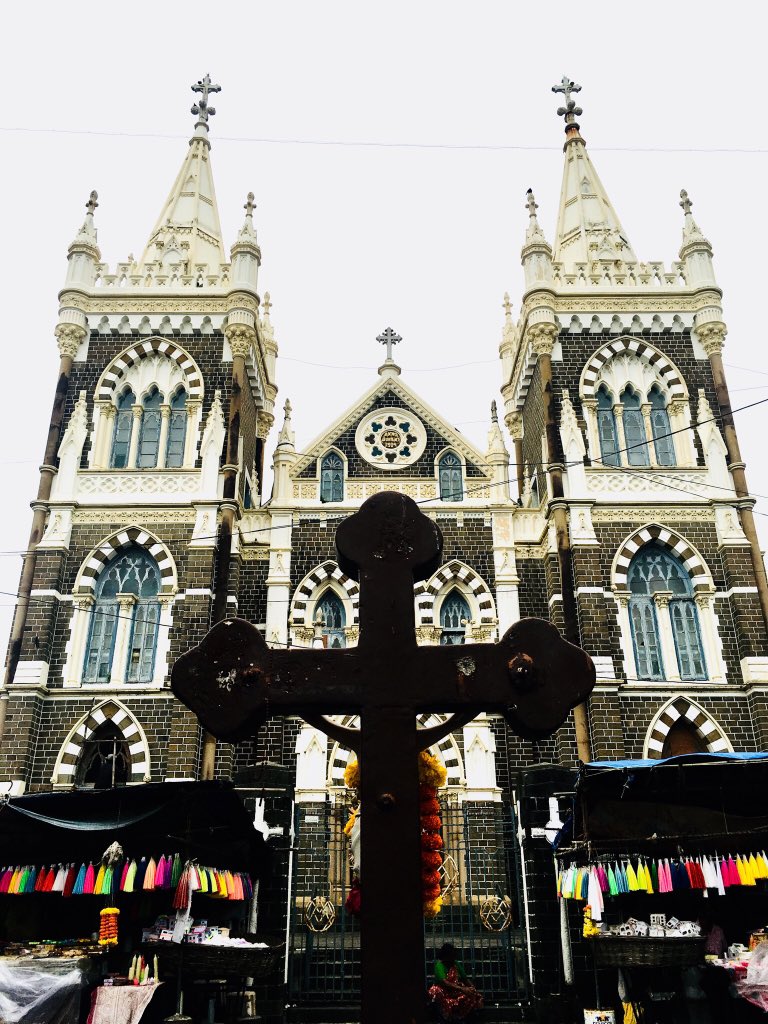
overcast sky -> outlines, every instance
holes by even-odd
[[[290,396],[299,449],[373,382],[382,353],[374,338],[389,324],[404,338],[396,354],[408,383],[483,449],[491,399],[498,396],[502,293],[509,290],[517,314],[522,287],[519,253],[526,225],[525,190],[535,189],[541,225],[552,242],[562,167],[562,131],[551,86],[565,73],[581,84],[582,133],[639,260],[676,260],[683,226],[678,191],[688,188],[698,223],[713,245],[729,331],[725,353],[734,407],[768,397],[768,361],[757,299],[765,295],[765,185],[768,161],[765,103],[765,7],[755,3],[668,3],[664,5],[389,2],[385,4],[268,2],[105,5],[71,2],[12,5],[4,14],[3,210],[4,362],[0,379],[0,463],[4,497],[0,589],[16,593],[20,562],[16,552],[26,543],[58,363],[54,331],[68,245],[82,222],[88,192],[99,190],[97,224],[102,257],[111,264],[141,252],[184,155],[193,124],[190,84],[208,72],[222,87],[211,122],[212,162],[226,247],[241,225],[245,195],[253,189],[262,254],[261,291],[270,290],[278,344],[279,406]],[[768,496],[767,404],[736,416],[751,489]],[[12,598],[0,595],[0,638],[8,634]],[[768,499],[760,498],[756,509],[768,515]],[[757,516],[764,539],[768,518]]]

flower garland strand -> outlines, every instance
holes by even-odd
[[[107,907],[100,911],[99,945],[103,946],[116,945],[118,941],[118,917],[120,913],[119,908],[113,907]]]
[[[444,860],[439,851],[443,848],[442,827],[437,790],[446,784],[447,772],[444,766],[426,751],[419,753],[419,789],[421,828],[421,873],[423,908],[425,918],[435,918],[442,908],[441,882],[439,870]],[[357,760],[348,763],[344,773],[345,785],[351,789],[360,789],[360,766]],[[344,830],[349,837],[358,811],[353,811]]]

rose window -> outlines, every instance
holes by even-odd
[[[408,410],[393,408],[386,408],[372,411],[358,425],[355,441],[358,452],[369,463],[385,469],[389,468],[396,469],[413,464],[423,453],[426,446],[426,431],[421,421]]]

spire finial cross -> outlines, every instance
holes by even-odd
[[[385,331],[376,338],[378,342],[386,346],[387,352],[386,360],[391,363],[392,359],[392,347],[402,341],[402,338],[392,329],[389,326]]]
[[[683,211],[686,216],[692,213],[692,203],[686,190],[682,189],[680,193],[681,200],[679,204],[683,210]]]
[[[503,305],[506,317],[510,317],[512,313],[512,303],[508,292],[504,292]]]
[[[247,195],[246,203],[244,204],[244,208],[246,212],[246,216],[250,218],[253,216],[253,212],[256,206],[255,201],[254,202],[255,197],[253,192],[249,192]]]
[[[538,209],[538,205],[535,200],[533,190],[529,188],[526,193],[527,198],[526,207],[528,210],[530,218],[536,218],[536,210]]]
[[[492,423],[498,423],[497,401],[494,398],[491,403],[491,417]]]
[[[570,125],[575,124],[575,117],[580,116],[583,112],[582,108],[576,106],[576,102],[571,97],[571,93],[577,93],[581,91],[581,86],[575,83],[564,75],[560,83],[551,87],[554,93],[562,93],[565,100],[565,105],[558,108],[557,115],[565,117],[566,131]]]
[[[98,194],[96,190],[91,190],[88,201],[85,205],[87,211],[89,215],[93,216],[98,205]]]
[[[199,118],[198,123],[207,126],[209,116],[213,116],[216,112],[215,108],[208,106],[209,94],[221,92],[221,86],[217,84],[213,84],[208,73],[200,80],[191,86],[192,91],[201,94],[199,101],[195,102],[191,108],[191,112]]]

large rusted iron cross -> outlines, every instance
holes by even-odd
[[[358,512],[340,523],[336,536],[340,568],[360,583],[360,634],[356,649],[272,651],[254,626],[238,618],[215,625],[201,644],[178,659],[172,673],[172,689],[213,735],[228,741],[252,736],[271,714],[296,714],[358,752],[361,767],[361,931],[362,1019],[366,1024],[414,1024],[426,1015],[421,877],[418,753],[484,711],[501,713],[514,731],[526,738],[541,738],[554,732],[572,708],[586,699],[594,684],[595,668],[585,652],[563,640],[554,626],[541,619],[522,619],[497,643],[419,648],[415,639],[414,582],[430,577],[441,563],[442,538],[438,527],[409,497],[385,491],[367,500]],[[359,714],[360,731],[338,726],[322,717],[342,713]],[[441,726],[418,729],[417,714],[453,712]]]

